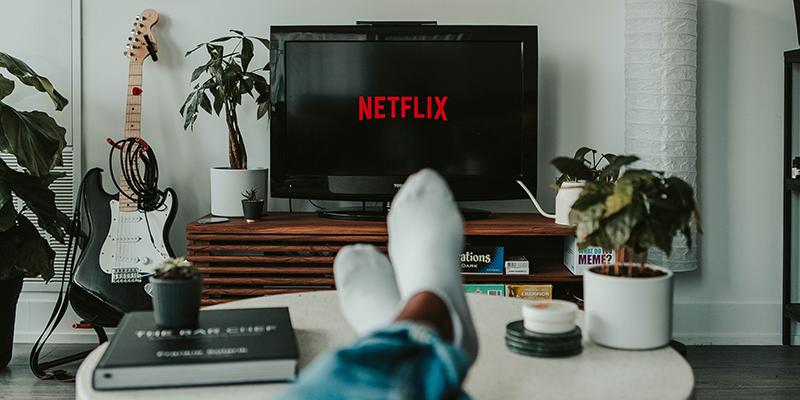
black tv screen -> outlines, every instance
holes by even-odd
[[[389,201],[408,175],[424,167],[434,168],[446,178],[458,200],[514,199],[528,197],[515,181],[522,180],[531,190],[536,188],[537,147],[536,143],[537,31],[535,26],[426,26],[272,26],[271,49],[272,118],[271,123],[271,181],[273,197],[344,200]]]

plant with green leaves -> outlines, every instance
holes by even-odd
[[[570,226],[576,227],[579,251],[594,246],[617,251],[618,256],[626,250],[635,254],[639,254],[654,246],[664,251],[667,255],[671,254],[673,238],[678,234],[682,234],[691,248],[692,242],[690,225],[693,221],[701,233],[701,222],[699,216],[699,207],[694,195],[694,190],[688,183],[677,177],[665,177],[663,173],[642,169],[629,169],[614,183],[602,180],[598,182],[587,181],[586,186],[580,196],[573,205],[569,217]],[[627,268],[628,274],[636,274],[635,269],[644,270],[644,261],[636,268]],[[615,262],[613,275],[619,275],[620,264]],[[610,274],[610,266],[604,266],[602,273]]]
[[[164,261],[152,270],[156,279],[165,280],[186,280],[191,279],[201,273],[199,269],[191,262],[186,260],[182,255],[181,257],[169,258]]]
[[[574,158],[564,157],[557,157],[550,162],[563,174],[556,181],[556,186],[560,187],[563,182],[577,182],[581,180],[597,182],[604,181],[608,181],[612,182],[618,179],[621,168],[637,160],[637,156],[617,156],[611,153],[601,154],[598,158],[598,152],[594,149],[586,147],[582,147],[575,152]]]
[[[243,193],[241,193],[244,198],[248,201],[254,201],[258,200],[257,197],[258,188],[254,188],[252,189],[247,191]]]
[[[184,118],[184,129],[192,128],[200,109],[212,115],[212,108],[218,117],[224,107],[228,130],[228,149],[230,169],[247,169],[247,155],[237,116],[237,107],[242,104],[242,96],[246,94],[254,98],[257,105],[257,120],[268,114],[270,103],[270,87],[266,79],[257,72],[270,70],[268,62],[264,67],[248,70],[254,55],[254,40],[259,42],[269,50],[269,40],[247,35],[237,30],[231,30],[235,35],[222,37],[200,44],[185,54],[187,57],[200,48],[205,48],[209,56],[209,61],[193,70],[190,82],[194,82],[204,75],[208,75],[208,79],[195,85],[179,111]],[[232,40],[238,40],[232,50],[226,53],[223,43]],[[208,94],[214,98],[213,105]],[[258,97],[254,96],[253,91],[257,93]]]
[[[47,282],[54,276],[55,252],[33,224],[22,212],[28,210],[36,216],[37,225],[63,245],[68,234],[75,233],[85,240],[83,233],[73,231],[71,219],[55,207],[55,193],[48,188],[52,182],[66,174],[53,172],[54,168],[62,165],[62,152],[66,144],[66,129],[60,126],[47,113],[39,111],[19,111],[2,101],[14,91],[16,82],[0,74],[0,152],[13,154],[24,172],[15,171],[0,158],[0,280],[17,277],[23,274],[28,277],[40,276]],[[56,111],[62,111],[69,101],[58,93],[47,78],[36,73],[23,61],[0,51],[0,67],[5,69],[22,83],[48,95],[54,104]],[[15,206],[14,196],[22,200],[24,206],[18,211]]]

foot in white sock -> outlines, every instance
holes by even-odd
[[[446,181],[432,169],[424,169],[409,177],[392,202],[387,220],[389,236],[389,251],[403,305],[416,294],[422,292],[431,292],[441,298],[449,310],[453,331],[453,343],[465,351],[469,364],[477,357],[477,339],[463,290],[459,259],[463,246],[463,222]]]
[[[359,336],[363,336],[374,331],[390,325],[398,312],[400,298],[391,264],[386,256],[371,245],[358,244],[345,247],[339,251],[334,261],[334,274],[341,310],[346,320]]]

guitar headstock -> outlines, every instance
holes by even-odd
[[[143,11],[140,15],[135,18],[134,27],[131,31],[131,36],[128,38],[129,42],[127,46],[128,50],[124,54],[132,61],[141,63],[149,55],[152,57],[153,61],[157,61],[157,45],[155,37],[152,33],[151,28],[158,20],[158,14],[153,9],[148,9]]]

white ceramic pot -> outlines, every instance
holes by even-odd
[[[645,278],[637,278],[617,277],[598,274],[590,269],[583,276],[586,326],[589,338],[595,343],[607,347],[631,350],[642,350],[659,348],[668,345],[671,339],[672,329],[673,272],[665,268],[647,264],[647,267],[663,271],[667,275]]]
[[[571,210],[571,207],[578,198],[584,187],[584,182],[563,182],[560,187],[556,197],[556,214],[555,223],[562,225],[569,225],[569,214]]]
[[[254,188],[258,189],[258,197],[266,199],[268,195],[268,168],[240,169],[233,169],[226,167],[216,167],[210,169],[211,207],[211,213],[216,216],[227,217],[243,217],[242,200],[243,198],[242,193]],[[267,212],[266,207],[267,202],[265,200],[262,215]]]

